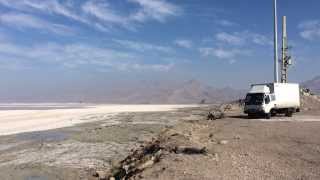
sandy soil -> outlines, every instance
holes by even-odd
[[[320,179],[320,136],[319,132],[320,124],[320,116],[310,116],[305,112],[300,115],[296,115],[293,119],[284,117],[277,117],[269,121],[261,119],[248,119],[238,111],[230,113],[225,119],[214,121],[194,121],[180,124],[171,129],[163,135],[169,139],[166,143],[176,147],[185,146],[201,148],[204,147],[207,149],[207,154],[199,155],[193,155],[169,153],[164,156],[158,163],[138,175],[138,179],[159,179],[163,180],[168,179],[187,180],[208,179],[270,179],[295,179],[299,180],[304,179]]]
[[[40,131],[60,128],[73,126],[77,124],[98,121],[102,120],[118,113],[125,112],[153,112],[168,111],[173,110],[179,108],[188,107],[192,107],[192,105],[88,105],[64,104],[0,104],[0,107],[4,108],[19,109],[24,108],[28,110],[4,110],[0,111],[0,135],[4,135],[15,134],[25,132]],[[49,108],[39,110],[36,108],[41,108],[44,107]],[[50,109],[55,108],[57,109]]]

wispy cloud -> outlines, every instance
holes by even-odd
[[[300,23],[298,27],[301,29],[300,36],[305,39],[308,40],[313,40],[320,39],[320,21],[318,20],[309,20],[311,21],[307,21]]]
[[[216,40],[217,40],[220,42],[225,43],[229,45],[236,46],[243,45],[247,45],[251,43],[263,46],[272,45],[272,39],[264,35],[252,32],[246,31],[242,31],[244,32],[234,32],[232,33],[222,32],[215,35]]]
[[[236,25],[238,24],[229,20],[223,19],[218,19],[220,20],[216,20],[215,23],[222,26],[227,27],[231,27]]]
[[[160,22],[164,22],[171,16],[177,16],[181,12],[181,8],[164,0],[127,0],[127,2],[133,3],[138,5],[138,7],[133,13],[133,9],[128,12],[130,13],[119,13],[114,6],[112,8],[108,1],[90,0],[80,3],[80,9],[71,1],[45,0],[24,0],[18,1],[4,0],[0,0],[0,4],[9,8],[20,11],[24,13],[35,13],[40,12],[49,15],[55,15],[62,16],[75,21],[85,24],[98,30],[106,32],[110,31],[110,27],[116,26],[120,26],[130,30],[135,30],[135,23],[141,23],[150,20],[155,20]]]
[[[82,5],[82,10],[87,14],[93,16],[104,23],[114,24],[119,25],[124,25],[128,24],[127,18],[123,17],[124,16],[119,15],[111,9],[109,4],[108,3],[94,0],[89,0],[91,1],[88,1]]]
[[[231,63],[235,62],[242,57],[252,56],[253,52],[249,49],[260,47],[258,46],[268,46],[272,45],[272,39],[267,36],[257,33],[246,31],[236,32],[229,33],[225,32],[217,33],[214,40],[212,39],[207,42],[214,43],[211,47],[207,44],[207,47],[203,47],[199,48],[200,54],[204,57],[213,57],[217,59],[226,60]]]
[[[125,48],[126,48],[140,52],[144,52],[149,51],[165,53],[171,53],[175,51],[170,47],[168,46],[164,46],[147,43],[143,42],[135,41],[123,40],[115,39],[114,42],[115,42]]]
[[[130,19],[141,22],[145,22],[145,21],[154,19],[161,22],[165,22],[168,17],[172,16],[176,16],[180,14],[182,10],[181,8],[175,5],[164,0],[128,0],[129,2],[136,3],[142,7],[135,12],[136,13],[131,14]]]
[[[116,70],[125,71],[152,70],[150,71],[166,71],[172,68],[175,65],[172,63],[165,64],[157,63],[151,64],[143,61],[143,57],[139,56],[138,54],[106,48],[102,48],[86,44],[79,43],[62,45],[63,44],[52,43],[42,44],[38,44],[31,46],[23,46],[14,44],[14,43],[1,41],[0,44],[0,55],[1,59],[15,59],[12,63],[22,62],[25,64],[29,64],[33,63],[37,64],[46,63],[59,65],[63,67],[70,68],[76,68],[85,66],[89,65],[91,66],[95,66],[98,68],[108,68]],[[14,66],[16,64],[5,63],[6,67]]]
[[[164,64],[140,64],[131,63],[127,64],[122,64],[121,69],[124,70],[130,70],[143,71],[147,70],[158,71],[168,71],[172,69],[175,65],[174,63]]]
[[[253,43],[258,45],[265,46],[271,46],[273,45],[273,41],[270,37],[260,34],[254,33],[252,34],[251,35],[251,39]]]
[[[3,24],[14,27],[21,28],[19,29],[25,28],[29,28],[43,30],[60,34],[64,34],[64,35],[73,33],[72,29],[64,25],[58,24],[53,24],[45,20],[36,17],[31,15],[19,13],[9,13],[5,14],[0,14],[0,22]]]
[[[184,39],[177,39],[179,40],[175,40],[174,43],[176,45],[183,48],[188,48],[186,49],[192,48],[193,44],[192,41]]]
[[[219,41],[227,43],[233,45],[242,45],[245,41],[244,37],[241,36],[237,33],[231,34],[224,32],[216,34],[216,39]]]
[[[68,8],[67,9],[67,4],[65,5],[61,3],[57,0],[40,0],[42,1],[36,0],[24,0],[18,1],[4,0],[0,0],[0,4],[1,4],[10,8],[29,12],[37,10],[45,13],[49,13],[63,16],[79,21],[83,22],[87,22],[87,20],[78,15]]]
[[[216,48],[200,48],[200,52],[202,56],[208,57],[211,56],[215,57],[219,59],[229,60],[230,62],[234,62],[237,58],[237,56],[247,56],[251,54],[251,52],[247,50],[232,48],[234,49]]]

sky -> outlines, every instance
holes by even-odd
[[[195,79],[215,87],[247,88],[249,84],[273,81],[273,18],[272,14],[273,0],[267,0],[260,1],[254,0],[109,0],[0,0],[0,94],[17,94],[24,92],[53,91],[57,89],[70,91],[74,88],[88,89],[93,88],[107,88],[118,82],[152,81],[157,80],[184,81]],[[305,2],[298,0],[278,0],[279,12],[279,27],[281,27],[281,16],[286,15],[288,20],[288,31],[290,50],[294,63],[289,72],[289,82],[300,82],[320,75],[319,69],[320,65],[320,13],[318,9],[320,1],[316,0],[309,0]]]

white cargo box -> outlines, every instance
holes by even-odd
[[[272,87],[271,85],[271,93],[274,93],[276,99],[275,100],[275,107],[278,108],[286,108],[290,107],[299,108],[300,106],[300,91],[299,84],[287,83],[274,83]]]

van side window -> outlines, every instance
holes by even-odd
[[[276,100],[275,95],[271,95],[271,101],[275,101]]]

